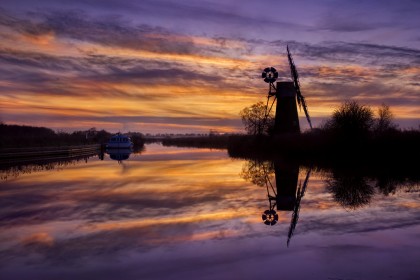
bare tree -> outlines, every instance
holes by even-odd
[[[394,120],[393,114],[390,109],[388,105],[382,104],[378,109],[378,117],[375,121],[375,132],[380,133],[390,130],[394,129],[398,126],[397,125],[393,123],[393,118]]]

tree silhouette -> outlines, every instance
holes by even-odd
[[[240,114],[243,123],[248,134],[253,135],[260,135],[269,133],[274,124],[274,117],[271,111],[266,117],[266,106],[263,102],[259,102],[241,110]]]
[[[387,131],[396,129],[397,125],[393,123],[393,115],[388,105],[382,104],[378,109],[378,117],[375,121],[375,124],[374,129],[376,133],[382,133]]]
[[[332,131],[338,135],[354,138],[366,135],[371,129],[374,124],[374,115],[371,109],[367,106],[358,104],[356,101],[347,101],[334,111],[331,119],[326,122],[325,128]]]

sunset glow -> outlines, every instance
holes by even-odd
[[[0,121],[5,123],[44,126],[66,131],[95,127],[112,131],[138,131],[146,133],[207,132],[212,128],[222,132],[243,132],[239,114],[240,110],[266,98],[267,86],[260,78],[260,71],[268,66],[276,67],[282,80],[289,80],[290,76],[286,54],[286,44],[290,47],[299,72],[302,91],[306,98],[311,116],[318,125],[343,101],[351,99],[376,108],[383,103],[389,105],[402,127],[417,127],[420,119],[418,78],[420,74],[418,29],[419,23],[417,17],[420,7],[417,2],[405,1],[399,3],[376,1],[355,4],[351,1],[344,1],[340,7],[331,7],[325,0],[315,4],[310,1],[300,1],[294,6],[284,3],[241,1],[241,8],[234,9],[236,1],[209,1],[202,5],[192,1],[177,2],[169,0],[126,3],[111,1],[72,1],[63,5],[53,1],[6,1],[0,3]],[[283,10],[281,18],[276,11]],[[290,16],[300,13],[299,18]]]

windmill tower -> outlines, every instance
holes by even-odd
[[[276,111],[274,129],[274,134],[291,133],[300,133],[300,129],[296,101],[300,108],[303,108],[310,127],[312,130],[312,126],[305,99],[301,93],[300,88],[298,73],[295,66],[290,52],[287,45],[287,51],[291,74],[293,82],[287,81],[277,82],[275,86],[274,83],[278,77],[278,73],[274,67],[268,67],[263,70],[262,77],[266,83],[269,83],[269,90],[267,100],[265,118],[266,119],[270,113],[275,102],[276,104]],[[268,106],[272,97],[273,99],[270,107]]]

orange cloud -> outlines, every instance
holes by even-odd
[[[51,246],[54,244],[54,238],[49,235],[48,233],[42,232],[40,233],[35,233],[22,239],[21,242],[24,246],[38,245]]]

